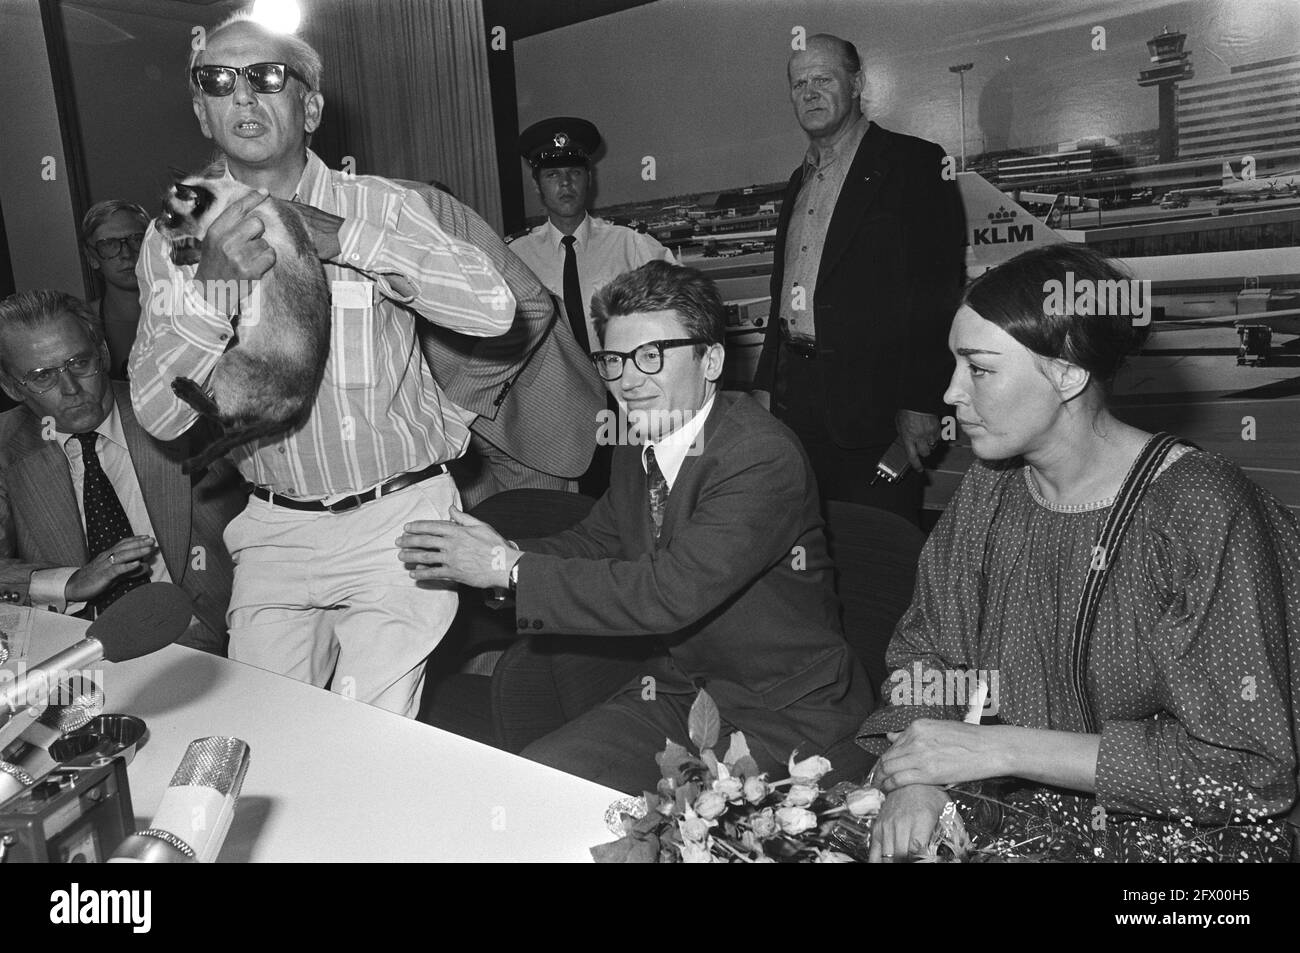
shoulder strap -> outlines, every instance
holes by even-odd
[[[1180,441],[1176,436],[1162,432],[1156,434],[1149,440],[1128,471],[1092,552],[1092,560],[1078,608],[1072,637],[1071,670],[1074,691],[1085,733],[1097,733],[1096,719],[1087,692],[1087,666],[1090,636],[1100,604],[1100,598],[1120,545],[1141,500],[1171,449]]]

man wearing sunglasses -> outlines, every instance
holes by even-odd
[[[584,713],[523,749],[523,756],[628,792],[652,791],[660,776],[654,758],[667,738],[688,746],[687,717],[698,688],[706,688],[722,711],[722,735],[742,729],[761,769],[782,777],[794,748],[804,757],[836,748],[835,769],[849,777],[866,763],[850,742],[858,715],[871,709],[872,687],[843,637],[813,473],[795,435],[746,395],[718,391],[724,358],[725,313],[715,285],[698,270],[653,261],[608,283],[592,300],[599,346],[591,357],[640,441],[615,448],[610,488],[577,527],[546,539],[509,543],[484,522],[454,512],[452,522],[424,520],[406,526],[397,555],[417,579],[514,590],[518,633],[530,635],[537,651],[508,653],[511,663],[540,669],[532,685],[581,686],[579,695],[560,699],[559,710]],[[528,724],[527,700],[512,699],[512,718]],[[537,711],[557,710],[546,698]]]
[[[184,444],[166,447],[153,440],[135,420],[126,384],[112,384],[107,373],[108,353],[97,317],[79,300],[59,291],[32,291],[0,300],[0,388],[24,406],[0,415],[0,599],[92,618],[131,588],[152,581],[174,582],[193,599],[195,618],[181,643],[223,655],[226,641],[225,616],[233,569],[220,535],[247,498],[232,467],[222,460],[192,480],[179,469],[190,449]]]
[[[417,513],[447,513],[459,497],[445,464],[463,454],[469,435],[467,421],[434,381],[416,342],[416,321],[429,321],[475,337],[497,336],[511,327],[516,302],[500,273],[480,250],[446,235],[417,191],[375,176],[353,176],[331,170],[307,147],[324,109],[320,56],[300,38],[273,33],[239,15],[209,33],[205,49],[191,54],[192,105],[203,134],[214,141],[236,181],[298,204],[332,287],[332,341],[324,378],[307,422],[292,433],[232,450],[231,459],[254,487],[248,507],[227,529],[226,542],[237,563],[230,609],[231,657],[412,717],[418,712],[426,659],[450,626],[458,601],[453,587],[418,587],[391,559],[392,534]],[[232,338],[232,316],[212,306],[211,282],[257,281],[275,264],[275,253],[264,239],[262,196],[253,194],[227,208],[208,228],[197,265],[170,262],[161,236],[151,227],[140,260],[143,325],[130,364],[132,395],[143,424],[159,438],[176,437],[193,425],[196,414],[169,389],[178,375],[204,384]]]

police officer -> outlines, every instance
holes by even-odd
[[[507,238],[509,245],[548,289],[561,298],[578,344],[589,352],[601,349],[589,312],[592,294],[619,275],[658,258],[677,264],[673,254],[650,235],[591,216],[587,210],[592,184],[591,160],[603,140],[595,126],[586,120],[572,117],[553,117],[530,125],[520,136],[520,152],[529,165],[548,219],[545,223]],[[599,498],[608,486],[612,446],[598,444],[590,468],[578,481],[579,492]],[[619,412],[611,396],[607,406],[612,413]]]
[[[520,152],[530,166],[548,221],[508,239],[511,249],[529,266],[546,287],[563,300],[577,341],[589,351],[601,349],[589,315],[591,295],[618,275],[656,259],[677,263],[672,253],[651,236],[589,215],[587,209],[592,183],[591,158],[603,141],[596,127],[586,120],[569,117],[548,118],[530,126],[520,135]]]

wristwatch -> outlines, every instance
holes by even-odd
[[[520,560],[516,560],[509,570],[509,590],[512,594],[517,591]]]

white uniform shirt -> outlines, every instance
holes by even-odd
[[[616,225],[588,215],[574,232],[574,248],[591,350],[601,348],[592,320],[590,303],[593,295],[618,275],[654,260],[662,260],[678,264],[673,254],[653,237],[626,226]],[[563,302],[564,234],[549,221],[508,242],[510,249],[517,254],[547,288]]]

